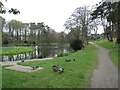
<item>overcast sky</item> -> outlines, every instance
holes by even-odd
[[[65,22],[77,7],[84,6],[84,5],[91,6],[96,4],[100,2],[102,0],[9,0],[3,4],[6,6],[4,7],[8,8],[12,8],[10,7],[17,8],[19,10],[20,10],[21,13],[17,15],[8,14],[2,15],[6,20],[16,19],[17,20],[21,21],[25,23],[28,22],[28,23],[31,22],[43,22],[47,25],[52,28],[56,31],[59,32],[64,30],[64,27],[63,26]]]

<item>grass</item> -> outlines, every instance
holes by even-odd
[[[102,46],[103,47],[110,50],[109,55],[113,63],[115,63],[117,66],[120,65],[120,62],[118,61],[118,49],[120,47],[120,44],[115,44],[115,41],[114,42],[109,42],[107,39],[102,39],[98,41],[94,41],[94,43],[96,43],[98,45]],[[120,66],[119,66],[120,67]]]
[[[115,39],[114,42],[110,42],[106,39],[99,39],[101,40],[94,41],[92,42],[96,43],[96,44],[101,46],[107,49],[114,49],[120,47],[120,44],[115,44]]]
[[[18,54],[23,53],[35,51],[34,50],[33,48],[25,47],[2,47],[2,52],[0,52],[0,55],[5,55]]]
[[[83,50],[81,50],[71,54],[68,56],[60,57],[56,57],[52,60],[37,61],[27,62],[22,62],[18,63],[18,64],[30,66],[39,66],[45,68],[36,72],[29,73],[21,72],[5,69],[5,67],[3,67],[3,74],[2,72],[3,79],[2,77],[3,84],[3,88],[82,88],[89,87],[93,70],[96,66],[98,62],[97,61],[97,50],[94,46],[90,45],[89,45]],[[65,70],[63,73],[59,74],[55,72],[52,71],[51,66],[57,64],[61,65],[59,66],[61,67],[65,69]],[[66,58],[71,59],[71,60],[75,58],[77,60],[69,62],[65,62],[65,60]]]
[[[111,59],[112,59],[113,63],[114,63],[118,66],[119,66],[120,69],[120,62],[118,62],[118,50],[111,50],[109,54]]]
[[[0,89],[2,89],[2,66],[0,64]]]

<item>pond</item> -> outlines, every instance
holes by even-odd
[[[2,55],[2,60],[3,62],[8,61],[16,61],[21,60],[36,59],[49,57],[53,57],[57,56],[57,54],[61,52],[65,52],[65,53],[70,51],[72,49],[68,46],[62,46],[64,45],[58,46],[49,46],[45,45],[43,46],[30,46],[31,48],[35,48],[35,51],[34,52],[30,52],[21,54],[9,55]]]

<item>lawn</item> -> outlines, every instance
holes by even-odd
[[[120,65],[120,62],[118,60],[118,49],[120,46],[120,44],[115,44],[115,39],[114,42],[110,42],[106,40],[108,39],[102,39],[98,41],[94,41],[95,44],[96,42],[96,44],[101,46],[105,48],[110,50],[109,55],[111,59],[113,62],[114,63],[117,65]]]
[[[0,90],[2,87],[2,68],[0,64]]]
[[[93,70],[94,69],[96,68],[98,62],[97,59],[97,50],[94,46],[90,45],[89,45],[84,49],[73,53],[68,56],[60,57],[56,57],[52,60],[39,61],[25,62],[20,62],[19,64],[23,65],[32,66],[39,66],[45,68],[36,72],[29,73],[14,71],[6,69],[3,66],[3,74],[2,72],[3,78],[2,77],[3,84],[3,88],[82,88],[89,87]],[[55,72],[52,71],[51,66],[59,63],[60,67],[64,68],[65,71],[63,73],[59,74]],[[66,57],[67,58],[72,60],[71,62],[65,62]],[[71,59],[75,59],[73,58],[77,59],[74,61]]]
[[[113,63],[117,64],[116,65],[120,67],[120,60],[118,63],[118,50],[111,50],[109,54],[111,59],[112,59]]]
[[[106,39],[99,39],[101,40],[93,41],[93,42],[97,44],[98,45],[99,45],[107,49],[114,49],[120,47],[120,45],[119,44],[115,44],[115,38],[113,42],[110,42]]]
[[[34,51],[34,49],[29,47],[2,47],[2,52],[0,52],[0,56],[2,53],[2,55],[6,55],[17,54],[23,53],[30,52]]]

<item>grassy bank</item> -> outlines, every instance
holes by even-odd
[[[120,68],[120,61],[118,61],[118,50],[111,50],[109,54],[111,59],[112,59],[113,63],[115,63],[118,67],[118,64]]]
[[[45,68],[36,72],[28,73],[27,73],[15,71],[10,70],[3,68],[3,80],[2,78],[3,84],[3,88],[83,88],[88,87],[90,83],[90,78],[92,74],[94,68],[96,67],[97,63],[97,50],[94,46],[90,45],[89,45],[83,50],[81,50],[71,54],[68,56],[61,57],[57,57],[52,60],[38,61],[26,62],[22,62],[18,64],[30,66],[39,66]],[[65,70],[63,73],[59,74],[55,72],[52,71],[51,66],[57,64],[61,65],[59,66],[61,67],[65,69]],[[67,58],[72,60],[71,62],[65,62],[66,57]],[[74,61],[71,59],[75,59],[73,58],[77,59]]]
[[[95,44],[96,42],[96,44],[101,46],[105,48],[110,50],[109,55],[111,59],[113,62],[114,63],[117,65],[119,65],[120,68],[120,61],[118,61],[118,48],[120,48],[120,44],[115,44],[115,40],[114,42],[110,42],[106,40],[108,39],[102,39],[98,41],[94,41]]]
[[[2,90],[2,66],[0,66],[0,89]]]
[[[96,44],[101,46],[107,49],[114,49],[120,47],[120,44],[116,44],[115,41],[115,40],[112,42],[110,42],[106,39],[99,39],[101,40],[94,41],[92,42],[96,43]]]
[[[34,49],[33,48],[25,47],[2,47],[2,52],[0,52],[0,55],[6,55],[17,54],[29,52],[34,51]]]

